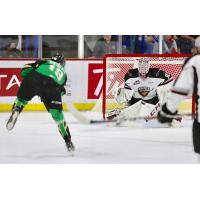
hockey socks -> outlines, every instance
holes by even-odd
[[[20,98],[17,98],[14,103],[13,106],[12,110],[13,109],[16,107],[19,108],[20,113],[23,109],[26,104],[27,106],[28,101],[24,100]]]
[[[75,148],[72,142],[71,141],[71,137],[70,132],[65,120],[64,121],[64,117],[63,112],[55,109],[50,109],[49,111],[51,114],[56,123],[57,123],[59,131],[63,138],[65,142],[66,146],[69,152],[70,151],[74,151],[75,149]]]
[[[6,127],[8,131],[12,130],[14,127],[18,117],[20,113],[23,109],[24,107],[28,102],[28,101],[20,99],[21,98],[17,98],[14,103],[12,108],[12,112],[10,117],[7,122]]]
[[[71,135],[69,129],[69,127],[67,126],[65,121],[62,121],[62,122],[58,124],[58,128],[61,135],[62,135],[65,142],[66,146],[69,152],[70,151],[74,151],[75,149],[75,148],[72,142],[71,141]]]

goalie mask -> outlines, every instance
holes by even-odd
[[[63,68],[65,65],[65,59],[63,55],[58,53],[57,53],[53,55],[51,59],[53,61],[59,63]]]
[[[147,73],[149,72],[150,65],[148,60],[144,59],[140,59],[138,64],[138,68],[139,74],[141,78],[146,78],[147,77]]]

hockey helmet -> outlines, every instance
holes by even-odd
[[[146,76],[149,71],[150,66],[149,61],[148,59],[143,59],[143,58],[139,60],[138,64],[138,68],[139,74],[142,78],[146,78]]]
[[[59,53],[57,53],[53,55],[51,59],[53,61],[59,63],[63,68],[65,65],[65,59],[63,55]]]

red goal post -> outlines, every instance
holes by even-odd
[[[107,112],[113,109],[120,108],[119,106],[114,99],[114,93],[117,87],[118,87],[123,84],[123,80],[124,76],[128,71],[129,69],[137,67],[137,61],[142,58],[148,58],[148,59],[150,63],[150,67],[157,67],[168,73],[172,75],[174,79],[177,79],[182,69],[182,66],[186,58],[190,57],[190,55],[172,54],[162,54],[164,55],[156,54],[152,54],[154,55],[148,54],[109,54],[104,56],[103,61],[103,92],[102,99],[103,97],[102,103],[103,117],[105,120],[105,116]],[[192,113],[194,108],[193,103],[191,103],[191,108],[189,108]],[[192,102],[191,98],[188,100]]]

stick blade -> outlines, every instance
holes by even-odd
[[[91,120],[89,119],[76,109],[72,103],[68,103],[68,109],[69,111],[76,119],[85,124],[91,124]]]

